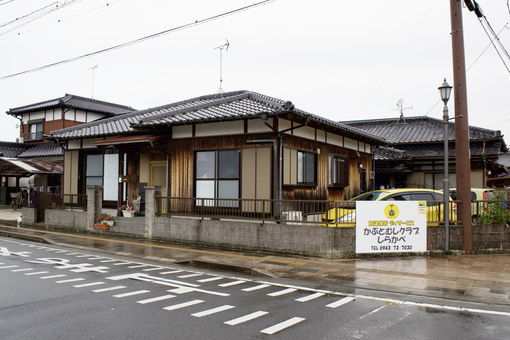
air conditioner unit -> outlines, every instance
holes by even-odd
[[[17,137],[16,140],[17,143],[24,143],[24,138],[22,137]]]

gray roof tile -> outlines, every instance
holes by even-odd
[[[17,156],[19,158],[27,158],[48,157],[60,157],[64,155],[63,149],[60,145],[53,143],[43,143],[37,144],[32,146]]]
[[[258,117],[262,112],[266,112],[269,116],[283,114],[289,112],[286,101],[274,98],[250,91],[237,91],[194,98],[154,108],[124,114],[65,129],[53,131],[51,137],[67,139],[131,133],[137,129],[162,126],[214,121],[233,120]],[[373,134],[345,124],[332,121],[295,108],[292,112],[305,119],[321,124],[326,125],[347,135],[356,138],[361,138],[376,144],[385,144],[384,139]]]

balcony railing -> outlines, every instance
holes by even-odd
[[[43,140],[43,133],[41,130],[40,132],[26,133],[23,136],[25,141]]]

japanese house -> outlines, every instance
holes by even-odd
[[[9,109],[6,113],[20,120],[20,134],[16,143],[0,142],[0,175],[2,179],[2,184],[0,192],[0,204],[7,204],[9,199],[7,194],[19,190],[20,185],[27,185],[28,182],[20,184],[20,179],[31,177],[30,184],[40,191],[49,192],[60,192],[61,181],[64,165],[64,149],[58,140],[50,140],[46,137],[53,130],[71,127],[134,110],[130,107],[69,94],[65,96],[28,105]]]
[[[381,119],[350,121],[344,123],[385,139],[389,145],[374,149],[375,169],[375,188],[386,187],[420,187],[442,189],[443,185],[444,157],[443,145],[444,141],[443,133],[444,129],[443,121],[425,116],[419,116],[394,119]],[[470,126],[471,187],[485,187],[491,184],[491,180],[506,173],[505,167],[498,163],[498,159],[507,149],[503,137],[499,131]],[[454,187],[456,182],[455,169],[455,126],[454,122],[448,122],[449,161],[449,179]]]
[[[345,124],[332,121],[298,109],[290,102],[248,91],[237,91],[193,98],[154,108],[117,115],[81,125],[53,131],[50,138],[60,143],[65,148],[63,194],[84,194],[88,185],[103,185],[103,207],[113,207],[141,196],[146,185],[159,187],[163,196],[179,199],[201,198],[210,200],[191,200],[184,204],[212,206],[226,204],[218,199],[233,200],[230,206],[244,210],[266,211],[262,206],[247,206],[243,200],[267,200],[272,199],[295,200],[337,200],[348,199],[371,187],[372,155],[374,146],[385,143],[383,139],[373,134]]]

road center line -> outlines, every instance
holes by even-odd
[[[271,335],[289,327],[301,322],[305,320],[305,318],[297,317],[295,317],[267,328],[260,331],[262,333],[266,334]]]

